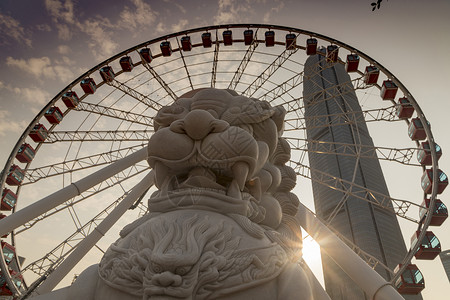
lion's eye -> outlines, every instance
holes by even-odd
[[[177,267],[175,270],[175,274],[182,276],[188,273],[190,269],[190,268],[185,266],[183,267]]]
[[[155,273],[162,273],[163,271],[163,270],[162,266],[158,265],[160,264],[152,263],[152,268]]]

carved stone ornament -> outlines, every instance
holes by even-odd
[[[282,107],[271,107],[269,103],[242,96],[233,91],[208,88],[192,91],[180,97],[170,106],[162,107],[154,119],[155,132],[149,142],[148,162],[155,172],[155,184],[158,189],[148,201],[149,214],[124,227],[119,238],[107,251],[98,266],[92,266],[82,273],[70,289],[69,299],[122,299],[269,299],[312,299],[309,281],[298,261],[301,257],[302,240],[300,226],[294,217],[297,211],[298,199],[291,191],[295,185],[296,176],[292,168],[285,165],[290,159],[290,147],[281,136],[285,111]]]

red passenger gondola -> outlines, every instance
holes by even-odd
[[[244,31],[244,44],[247,45],[251,45],[253,41],[253,30],[252,30],[249,29]]]
[[[410,123],[408,129],[408,136],[413,140],[424,140],[426,137],[426,133],[422,123],[420,119],[418,118],[413,118]]]
[[[377,67],[373,66],[367,66],[365,69],[364,79],[364,83],[368,85],[376,84],[379,76],[379,70]]]
[[[210,34],[210,32],[206,32],[204,33],[203,33],[201,37],[202,37],[202,43],[204,48],[208,48],[212,46],[211,32]]]
[[[21,184],[24,178],[24,172],[20,167],[16,165],[12,165],[9,170],[6,180],[6,183],[13,186],[17,186]]]
[[[171,45],[169,41],[163,41],[160,45],[160,47],[162,55],[166,57],[171,56],[172,52],[172,50]]]
[[[2,273],[2,270],[0,270],[0,296],[12,296],[12,292],[11,291],[7,285],[6,279]],[[14,284],[19,288],[22,286],[23,278],[23,276],[15,271],[11,269],[8,270],[11,276],[11,278]]]
[[[327,48],[327,61],[332,62],[337,62],[338,58],[338,47],[335,45],[329,45]]]
[[[12,292],[11,291],[7,285],[6,279],[3,274],[1,268],[0,271],[0,296],[12,296]],[[12,272],[12,270],[9,271]]]
[[[35,142],[37,143],[45,141],[48,135],[48,132],[44,125],[40,124],[36,124],[33,128],[29,134],[30,138]]]
[[[223,32],[223,41],[225,46],[227,46],[232,45],[233,41],[232,36],[232,32],[231,30],[227,30]]]
[[[346,67],[346,71],[349,72],[356,72],[358,69],[358,67],[360,59],[358,55],[354,54],[350,54],[348,55],[347,56]]]
[[[397,109],[396,113],[397,113],[398,118],[403,119],[411,118],[414,112],[414,107],[406,97],[402,97],[404,98],[399,98]]]
[[[28,163],[32,161],[34,157],[36,152],[35,151],[28,143],[23,143],[25,144],[22,144],[18,151],[16,155],[16,159],[23,163]]]
[[[15,247],[3,241],[1,241],[1,245],[5,261],[8,264],[12,261],[15,255]]]
[[[271,30],[265,32],[265,43],[266,47],[270,47],[274,46],[275,42],[275,32]]]
[[[86,78],[82,80],[80,84],[81,86],[81,87],[86,94],[94,94],[96,90],[96,85],[93,79],[91,78]]]
[[[433,169],[426,169],[423,175],[422,174],[421,184],[423,191],[427,194],[431,194],[432,190],[433,174]],[[437,170],[438,176],[438,185],[437,194],[441,194],[445,189],[448,184],[448,179],[447,175],[441,170],[439,169]]]
[[[409,264],[401,275],[394,284],[400,294],[418,294],[424,289],[425,285],[423,276],[415,264]],[[400,264],[395,268],[394,272],[398,272],[398,271],[402,265]]]
[[[415,254],[416,259],[433,260],[441,251],[441,245],[439,241],[432,231],[426,231],[425,236],[420,244],[418,249]],[[411,248],[417,243],[420,231],[416,231],[411,238]]]
[[[150,63],[152,61],[152,57],[151,52],[149,48],[144,48],[139,51],[139,52],[141,56],[142,61],[146,63]]]
[[[285,41],[286,39],[286,49],[291,50],[295,50],[296,48],[296,35],[292,33],[288,33],[290,34],[286,34]]]
[[[63,114],[59,108],[55,106],[51,107],[46,111],[44,115],[47,120],[50,124],[58,124],[62,121],[63,117]]]
[[[80,101],[79,98],[75,92],[71,91],[70,91],[63,94],[62,99],[65,104],[69,109],[73,108],[77,108],[76,107]]]
[[[110,82],[114,79],[115,75],[115,74],[111,66],[105,66],[100,69],[100,75],[105,82]]]
[[[6,188],[4,189],[3,189],[1,201],[1,205],[0,209],[3,211],[9,211],[13,209],[16,204],[17,200],[17,197],[15,193],[10,190]]]
[[[390,80],[385,80],[382,85],[381,89],[380,94],[383,100],[394,100],[398,89],[397,85],[392,81]]]
[[[130,56],[125,56],[121,58],[119,62],[121,67],[124,72],[131,72],[134,66],[132,60]]]
[[[435,199],[435,201],[434,210],[431,210],[432,214],[431,220],[429,224],[431,226],[440,226],[448,217],[448,210],[441,200],[437,199]],[[422,204],[422,206],[419,211],[419,215],[421,222],[423,222],[427,215],[428,211],[430,211],[430,199],[425,199]]]
[[[422,142],[420,147],[417,153],[417,157],[418,161],[421,165],[432,165],[432,161],[430,145],[428,141],[424,142]],[[441,157],[442,153],[441,147],[437,144],[435,142],[435,149],[438,161],[440,157]]]
[[[313,38],[308,38],[306,42],[306,54],[309,55],[315,55],[317,52],[317,43],[318,45],[317,39]]]
[[[192,46],[190,36],[185,36],[181,38],[181,43],[183,51],[190,51],[192,50]]]

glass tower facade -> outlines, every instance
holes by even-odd
[[[316,213],[324,222],[329,224],[339,235],[393,270],[406,254],[406,248],[397,219],[391,204],[387,203],[388,209],[371,204],[376,194],[366,193],[369,190],[389,196],[385,180],[360,106],[349,75],[342,64],[328,62],[323,55],[309,56],[305,64],[303,96],[305,108],[305,120],[307,128],[308,150]],[[332,300],[357,300],[368,298],[354,283],[326,254],[322,253],[322,257],[326,289]],[[318,141],[326,143],[331,150],[325,153],[313,150]],[[392,274],[384,268],[378,265],[375,270],[389,282]],[[338,189],[327,186],[325,178],[338,178]],[[366,154],[363,158],[355,155],[362,146]],[[404,299],[423,299],[420,295],[408,296]],[[372,149],[374,155],[368,155],[367,148]]]

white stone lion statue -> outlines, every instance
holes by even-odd
[[[193,91],[182,96],[171,105],[161,109],[154,119],[155,132],[149,142],[148,162],[155,172],[155,184],[158,189],[148,201],[149,213],[123,229],[120,237],[107,251],[99,264],[87,268],[69,289],[67,299],[74,300],[106,299],[111,300],[164,299],[251,299],[266,300],[312,299],[311,286],[305,272],[298,263],[301,256],[301,230],[294,217],[297,211],[298,198],[290,192],[295,185],[294,170],[284,164],[290,159],[289,145],[281,136],[285,111],[282,107],[271,107],[269,103],[241,96],[233,91],[208,88]]]

